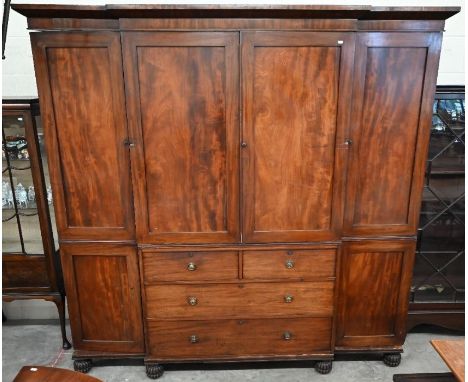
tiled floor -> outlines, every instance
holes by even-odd
[[[396,368],[388,368],[380,360],[351,361],[338,358],[333,364],[333,371],[327,375],[319,375],[314,371],[312,362],[292,363],[271,363],[208,365],[171,365],[160,380],[162,382],[188,381],[195,382],[212,382],[216,381],[229,382],[251,381],[266,382],[278,381],[285,382],[349,382],[392,381],[393,373],[445,372],[449,370],[429,343],[430,339],[437,338],[443,339],[458,338],[456,334],[440,333],[410,333],[405,344],[401,365]],[[54,321],[28,323],[16,321],[12,321],[3,324],[3,363],[2,374],[4,382],[10,382],[23,365],[46,365],[73,369],[71,357],[73,350],[62,351],[60,346],[61,342],[58,323]],[[146,377],[142,361],[127,361],[125,365],[119,365],[115,362],[108,361],[92,368],[90,374],[106,382],[122,382],[151,381]]]

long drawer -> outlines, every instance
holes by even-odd
[[[182,358],[195,360],[204,357],[219,358],[233,356],[252,356],[299,355],[331,353],[331,340],[332,322],[331,318],[300,318],[298,319],[279,319],[261,320],[257,319],[241,320],[180,321],[147,321],[149,352],[149,358],[160,359]]]
[[[234,279],[238,279],[238,255],[237,251],[195,252],[145,252],[142,253],[144,279],[146,282],[169,281],[201,281],[218,280],[220,281]]]
[[[333,307],[333,295],[334,283],[330,281],[320,282],[248,283],[214,284],[174,285],[152,285],[146,287],[146,306],[147,318],[162,319],[197,319],[275,317],[310,316],[331,316]]]
[[[336,250],[327,248],[318,250],[248,250],[243,252],[243,277],[246,279],[287,279],[296,278],[307,279],[325,277],[335,277]]]

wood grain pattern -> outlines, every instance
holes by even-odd
[[[46,256],[40,256],[8,255],[2,255],[2,287],[4,293],[9,291],[18,292],[21,290],[27,290],[30,288],[40,288],[50,290],[52,290],[48,277],[46,261]]]
[[[143,180],[135,177],[135,182],[143,184],[136,194],[142,215],[137,217],[139,235],[143,242],[196,242],[200,241],[229,242],[237,239],[238,225],[238,182],[236,152],[238,145],[237,103],[238,89],[236,85],[237,73],[237,35],[230,33],[207,34],[165,33],[124,34],[125,68],[130,77],[131,86],[127,93],[132,133],[136,137],[137,145],[132,163],[136,167],[135,174],[142,174]]]
[[[431,340],[431,343],[436,350],[453,373],[459,382],[465,382],[465,339],[455,340],[436,340]]]
[[[406,325],[406,316],[408,308],[408,299],[414,259],[415,241],[383,241],[368,241],[344,243],[343,250],[339,298],[338,305],[339,309],[338,318],[337,345],[351,347],[402,345],[404,340]]]
[[[317,5],[305,4],[301,5],[279,4],[237,4],[233,5],[227,4],[137,4],[77,5],[12,4],[12,8],[21,14],[31,18],[41,17],[52,18],[91,18],[112,19],[124,17],[143,18],[225,18],[233,17],[240,18],[304,18],[321,19],[325,18],[348,19],[366,19],[424,20],[441,20],[446,19],[459,12],[461,7],[399,7],[360,5]]]
[[[432,111],[431,107],[435,85],[440,35],[431,33],[368,33],[360,35],[356,54],[357,60],[355,77],[354,102],[353,145],[350,170],[348,176],[348,186],[349,200],[345,225],[345,232],[352,235],[415,234],[418,220],[424,170]]]
[[[53,190],[58,230],[61,238],[84,238],[131,239],[134,235],[131,189],[128,148],[123,145],[127,136],[119,33],[104,32],[99,34],[87,33],[47,33],[31,35],[41,103],[41,111],[46,137],[49,165]]]
[[[69,300],[69,307],[74,346],[82,350],[86,350],[114,352],[129,352],[138,353],[144,351],[142,322],[140,300],[139,276],[137,263],[136,250],[131,247],[107,244],[63,244],[61,248],[61,254],[66,284]]]
[[[154,359],[198,359],[203,356],[212,358],[221,357],[287,355],[300,354],[309,354],[331,351],[331,318],[301,318],[299,319],[289,319],[251,320],[253,319],[206,321],[147,321],[148,333],[148,357]],[[191,335],[197,335],[198,343],[191,343],[189,339]],[[286,331],[291,334],[291,339],[286,340],[282,337]]]
[[[147,318],[162,319],[211,319],[231,317],[241,318],[270,317],[331,316],[333,311],[334,282],[305,282],[287,283],[280,283],[211,284],[179,285],[163,285],[149,286],[145,287],[146,299],[146,310]],[[197,305],[191,306],[188,302],[188,297],[197,297]],[[287,295],[293,296],[293,301],[287,304],[284,299]]]
[[[258,241],[301,241],[335,237],[341,209],[341,188],[338,180],[342,171],[341,150],[336,150],[336,145],[343,133],[336,130],[345,130],[346,103],[338,103],[340,91],[345,92],[350,83],[341,79],[353,64],[346,61],[346,55],[353,52],[353,40],[349,34],[330,33],[246,32],[242,34],[242,53],[244,98],[243,140],[247,145],[243,155],[243,189],[244,233],[247,242]],[[346,41],[341,48],[336,42],[341,39]],[[338,113],[344,113],[339,120]]]
[[[314,251],[306,250],[278,250],[274,251],[243,251],[243,278],[248,279],[288,279],[295,278],[306,279],[322,277],[334,277],[335,273],[336,254],[336,250],[318,250]],[[289,261],[291,268],[287,267]]]
[[[142,252],[143,272],[143,276],[146,283],[150,283],[160,281],[192,281],[215,280],[234,280],[238,278],[238,253],[233,251],[205,252],[174,252],[160,253]],[[192,271],[188,269],[188,264],[193,264],[196,268]]]
[[[100,379],[77,372],[66,369],[62,369],[53,367],[37,366],[24,366],[20,371],[13,381],[14,382],[103,382]]]

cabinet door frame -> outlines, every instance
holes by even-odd
[[[353,90],[353,113],[351,137],[353,142],[350,152],[349,167],[347,183],[347,200],[344,224],[344,232],[345,236],[411,235],[415,235],[418,225],[425,170],[425,164],[429,143],[432,112],[432,104],[436,86],[436,82],[442,34],[438,32],[429,33],[409,32],[405,33],[385,32],[363,32],[357,33],[356,50],[356,59]],[[408,206],[408,220],[406,224],[382,224],[358,225],[354,224],[355,209],[359,207],[356,202],[358,194],[358,179],[360,158],[360,154],[361,126],[362,116],[364,112],[363,105],[365,94],[363,90],[365,86],[367,54],[369,48],[380,48],[426,48],[427,52],[418,123],[416,138],[415,154],[412,174],[411,187]]]
[[[360,241],[356,240],[343,242],[341,249],[342,252],[337,289],[338,293],[337,315],[336,346],[339,349],[366,349],[370,347],[374,348],[399,347],[402,345],[406,336],[406,325],[409,302],[410,287],[411,285],[416,244],[415,239],[371,240],[364,240]],[[348,303],[346,297],[347,288],[349,287],[348,272],[350,270],[349,257],[354,253],[363,253],[366,252],[376,252],[375,256],[379,256],[379,252],[383,253],[390,252],[401,252],[402,256],[401,267],[399,277],[398,290],[393,291],[397,296],[395,319],[392,334],[384,335],[355,335],[351,336],[346,334],[346,323],[354,318],[346,317],[346,311]],[[369,305],[371,306],[375,303],[369,300]],[[359,273],[359,269],[354,271]]]
[[[261,242],[294,242],[334,240],[341,237],[344,203],[344,181],[346,174],[346,166],[349,146],[346,142],[348,135],[351,107],[349,106],[351,97],[354,56],[355,34],[348,32],[308,32],[266,31],[241,31],[242,99],[242,141],[248,143],[241,151],[242,185],[242,199],[241,203],[242,213],[243,241],[248,243]],[[336,128],[335,135],[335,148],[333,174],[332,209],[330,219],[330,225],[328,230],[311,230],[269,231],[255,231],[255,208],[254,204],[255,192],[255,185],[253,180],[255,168],[254,157],[255,144],[254,139],[254,120],[253,109],[254,91],[253,87],[254,79],[253,66],[254,68],[255,47],[279,47],[340,47],[339,75]]]
[[[134,239],[134,219],[130,170],[130,160],[129,151],[125,144],[125,140],[128,136],[125,110],[124,87],[122,69],[120,36],[118,32],[101,31],[99,32],[34,32],[30,33],[40,104],[42,122],[47,135],[46,144],[51,185],[53,190],[57,227],[60,239],[98,239],[117,240],[121,241]],[[123,208],[124,222],[124,227],[103,227],[69,226],[68,221],[68,213],[66,203],[66,193],[64,183],[62,158],[55,119],[55,110],[50,81],[51,75],[48,64],[47,51],[50,48],[104,48],[108,49],[110,66],[108,68],[112,83],[112,89],[114,120],[114,125],[116,129],[116,140],[119,170],[121,175],[121,184],[115,186],[120,188],[123,195],[118,207]],[[84,168],[83,176],[86,176]]]
[[[138,240],[143,243],[159,244],[164,243],[231,243],[240,241],[239,216],[239,162],[238,158],[239,142],[239,69],[238,54],[239,32],[162,32],[122,32],[122,39],[123,56],[126,87],[127,115],[131,139],[135,144],[131,151],[131,158],[134,192],[136,229]],[[226,110],[225,115],[226,137],[226,231],[208,232],[166,232],[156,233],[151,230],[149,218],[144,151],[144,144],[141,117],[137,47],[225,47],[226,76],[225,87]]]
[[[77,350],[84,351],[117,352],[121,354],[129,353],[144,353],[144,346],[143,323],[141,300],[139,270],[137,254],[137,248],[126,245],[114,244],[78,243],[67,243],[62,245],[60,252],[63,268],[65,285],[67,293],[69,314],[74,346]],[[131,302],[127,304],[122,300],[123,307],[127,310],[131,333],[133,340],[88,340],[84,338],[81,318],[79,296],[83,291],[78,290],[79,286],[76,283],[76,271],[74,267],[74,258],[81,256],[104,257],[108,256],[125,258],[127,267],[128,295]],[[100,329],[97,325],[95,329],[97,333]],[[116,292],[116,288],[108,292]]]

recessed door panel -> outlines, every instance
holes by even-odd
[[[266,241],[304,241],[337,238],[340,224],[342,189],[341,180],[346,151],[344,144],[348,112],[348,103],[343,101],[350,90],[354,44],[353,35],[344,33],[278,32],[244,32],[242,36],[243,106],[243,192],[244,234],[247,242]]]
[[[48,150],[50,172],[59,234],[61,239],[76,238],[120,240],[134,238],[134,230],[129,155],[125,142],[127,135],[120,41],[119,34],[110,32],[81,33],[51,33],[31,34],[41,103],[40,103]]]
[[[72,329],[74,347],[80,350],[139,353],[144,351],[140,287],[138,266],[136,249],[128,246],[105,244],[61,244],[61,255],[64,271]]]
[[[337,345],[355,348],[373,346],[371,347],[397,346],[402,345],[406,331],[406,321],[415,248],[415,240],[383,241],[374,241],[350,242],[343,244],[339,288]]]
[[[348,176],[348,198],[345,231],[350,235],[415,234],[420,203],[430,125],[432,99],[435,88],[440,34],[363,33],[359,35],[356,51],[356,68],[353,100],[354,104],[353,143],[350,168]]]
[[[134,160],[136,192],[138,210],[137,221],[138,236],[145,242],[232,242],[238,238],[238,161],[237,157],[238,137],[238,38],[236,33],[125,33],[124,38],[125,71],[129,85],[127,93],[130,126],[136,141]]]

